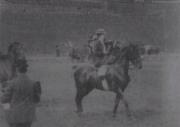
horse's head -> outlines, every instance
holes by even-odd
[[[140,49],[139,45],[131,44],[128,45],[130,46],[125,47],[127,51],[126,50],[127,55],[126,53],[127,57],[127,58],[136,68],[141,69],[142,67],[142,61],[141,56]]]
[[[142,69],[142,61],[140,51],[139,46],[134,44],[127,44],[125,45],[120,47],[118,46],[114,47],[112,51],[110,57],[109,55],[108,63],[111,64],[117,63],[118,64],[123,64],[126,61],[131,62],[135,67],[140,69],[141,67]]]

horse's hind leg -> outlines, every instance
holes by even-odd
[[[119,104],[121,98],[121,94],[117,93],[116,94],[115,102],[113,112],[113,117],[116,117],[116,115]]]
[[[77,92],[75,99],[77,108],[77,113],[79,113],[83,112],[83,108],[82,103],[83,98],[91,91],[92,91],[92,88],[87,88],[83,89],[78,89]]]
[[[75,98],[77,109],[77,113],[79,113],[83,112],[82,101],[82,100],[84,96],[79,92],[81,91],[77,91],[77,93]]]

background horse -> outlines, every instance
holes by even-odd
[[[80,47],[72,47],[70,50],[69,55],[72,60],[76,60],[82,62],[86,61],[89,53],[88,46],[86,45],[84,45]]]
[[[70,49],[69,56],[72,60],[73,62],[75,60],[80,61],[81,59],[80,53],[78,48],[74,47],[73,47]]]
[[[143,45],[145,46],[141,46],[141,50],[143,55],[156,55],[160,53],[160,48],[158,46],[150,45]]]
[[[2,84],[2,88],[4,88],[6,84],[5,82],[12,79],[16,76],[16,65],[18,62],[18,60],[26,60],[24,54],[23,49],[21,44],[17,42],[15,42],[9,45],[7,54],[1,54],[0,57],[0,83]]]
[[[80,113],[83,111],[82,102],[83,97],[84,97],[94,89],[97,89],[107,91],[111,91],[115,93],[116,97],[114,106],[113,111],[113,116],[116,116],[117,109],[119,104],[119,101],[122,100],[126,108],[127,113],[130,114],[127,101],[124,98],[123,93],[126,88],[127,87],[130,80],[128,73],[129,68],[129,64],[130,62],[136,67],[140,69],[142,67],[142,63],[139,51],[139,47],[136,45],[130,44],[130,45],[120,48],[116,47],[116,49],[114,49],[109,57],[110,59],[106,63],[110,65],[106,65],[107,70],[105,74],[104,73],[104,80],[108,81],[107,82],[107,85],[103,84],[102,79],[102,77],[98,75],[98,69],[93,66],[89,65],[87,65],[76,67],[76,69],[74,73],[74,78],[77,91],[76,98],[75,96],[75,100],[77,107],[77,112]]]

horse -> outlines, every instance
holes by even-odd
[[[103,75],[99,75],[99,71],[101,67],[97,68],[90,64],[91,65],[84,65],[74,66],[74,78],[76,89],[76,94],[75,101],[77,109],[77,113],[80,114],[83,112],[82,99],[87,95],[93,90],[95,89],[114,92],[116,94],[114,107],[113,110],[113,117],[115,117],[117,112],[117,110],[120,100],[122,100],[122,101],[125,106],[128,116],[131,114],[129,108],[128,103],[125,98],[124,99],[123,93],[127,87],[130,81],[130,78],[128,72],[130,63],[134,65],[135,68],[141,69],[142,67],[142,62],[141,57],[139,51],[139,46],[134,44],[127,44],[129,45],[120,48],[116,47],[111,53],[108,58],[106,58],[107,61],[105,67],[106,67],[105,72]],[[106,83],[103,82],[106,81]]]
[[[87,58],[89,53],[88,50],[88,49],[87,45],[84,45],[80,47],[72,47],[70,50],[69,55],[72,60],[75,60],[79,62],[83,62],[86,61]]]
[[[152,45],[146,45],[142,46],[142,48],[143,54],[148,55],[156,55],[160,53],[160,48],[156,46]]]
[[[72,60],[73,62],[75,60],[80,61],[81,59],[81,58],[78,48],[73,47],[70,49],[69,56]]]
[[[2,88],[5,88],[6,86],[6,81],[13,79],[15,76],[16,78],[16,66],[19,60],[26,60],[25,57],[22,46],[20,43],[16,42],[13,43],[8,46],[8,50],[7,54],[1,54],[0,57],[0,82],[2,86]]]

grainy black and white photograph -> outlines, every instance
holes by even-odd
[[[180,0],[0,0],[0,127],[180,127],[180,31]]]

